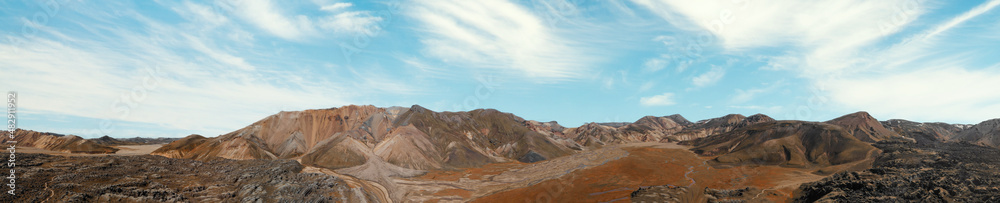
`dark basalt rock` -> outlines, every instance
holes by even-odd
[[[798,202],[896,202],[905,201],[928,202],[1000,202],[1000,150],[966,143],[921,143],[884,141],[874,145],[884,151],[869,170],[840,173],[816,182],[803,184],[800,188],[801,192],[794,200]]]
[[[305,167],[292,160],[234,160],[222,159],[206,162],[184,159],[174,159],[150,155],[136,156],[68,157],[39,154],[18,154],[18,174],[16,195],[0,195],[0,202],[350,202],[373,201],[375,197],[363,191],[359,197],[342,179],[323,174],[300,173]]]

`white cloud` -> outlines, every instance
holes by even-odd
[[[694,1],[672,0],[635,0],[635,2],[645,7],[679,28],[706,30],[722,39],[726,47],[732,49],[783,44],[791,42],[806,45],[853,44],[871,41],[882,35],[878,24],[883,20],[889,20],[901,6],[905,6],[908,0],[867,1],[861,0],[831,0],[809,1],[783,0],[757,1]],[[906,22],[892,26],[901,26],[915,18],[908,18]]]
[[[943,32],[952,28],[957,25],[962,23],[970,19],[980,15],[994,8],[1000,4],[1000,0],[991,0],[978,6],[954,18],[949,21],[938,26],[934,29],[923,35],[924,39],[931,38]]]
[[[141,13],[124,10],[125,16],[120,17],[84,12],[76,22],[88,30],[62,30],[39,27],[46,34],[33,37],[7,36],[0,34],[0,38],[15,37],[27,42],[16,46],[5,40],[0,42],[0,50],[18,50],[0,55],[0,72],[17,76],[0,81],[0,88],[19,91],[23,111],[49,115],[64,115],[93,119],[93,123],[84,120],[83,127],[64,128],[50,125],[51,130],[82,129],[87,132],[60,132],[87,136],[100,135],[100,120],[107,119],[117,124],[112,136],[183,136],[187,134],[157,134],[163,132],[147,132],[143,134],[128,134],[136,131],[126,125],[138,123],[147,126],[158,126],[168,132],[183,131],[211,136],[237,129],[280,110],[333,107],[354,103],[360,97],[383,93],[397,95],[418,92],[415,85],[406,85],[397,78],[388,78],[387,74],[373,73],[370,68],[351,74],[317,74],[306,68],[275,67],[269,48],[242,37],[230,38],[231,32],[243,30],[240,24],[207,25],[204,18],[225,19],[202,6],[191,4],[180,4],[170,7],[180,15],[202,12],[185,22],[169,24],[149,18]],[[122,21],[141,25],[142,29],[138,30],[119,26]],[[198,32],[188,32],[193,29],[203,29]]]
[[[319,23],[321,28],[341,33],[352,33],[373,34],[376,28],[372,27],[382,20],[380,17],[372,16],[365,12],[352,11],[350,12],[343,12],[330,17],[323,18]]]
[[[234,1],[237,5],[232,6],[233,12],[242,19],[258,28],[276,36],[288,40],[299,41],[326,36],[327,32],[332,32],[338,34],[369,34],[373,32],[377,23],[381,21],[380,17],[374,16],[366,11],[348,11],[351,4],[337,3],[330,5],[320,5],[320,10],[327,11],[331,15],[315,17],[298,14],[287,14],[281,4],[277,4],[269,0],[241,0]]]
[[[658,71],[665,68],[668,64],[668,61],[665,60],[660,58],[650,58],[652,59],[647,59],[645,63],[643,63],[642,68],[643,71],[649,73]]]
[[[725,74],[725,69],[721,68],[722,67],[713,66],[712,69],[700,75],[693,78],[692,80],[692,84],[697,87],[702,87],[714,84],[723,78]]]
[[[644,97],[640,98],[640,104],[644,106],[668,106],[676,104],[674,100],[674,95],[675,94],[667,92],[669,93],[664,93],[660,95],[657,95],[648,97]]]
[[[806,49],[798,53],[806,58],[803,65],[811,67],[810,71],[828,73],[852,67],[856,49],[868,45],[885,36],[896,32],[914,20],[924,12],[922,5],[911,6],[917,0],[888,0],[884,1],[840,0],[803,1],[793,0],[747,1],[695,1],[673,0],[634,0],[637,4],[641,5],[677,27],[695,32],[705,31],[718,38],[725,49],[731,51],[738,51],[750,48],[784,46],[790,46]]]
[[[420,41],[425,45],[424,54],[439,59],[446,63],[461,67],[467,67],[498,71],[510,71],[530,77],[555,80],[579,78],[583,76],[594,57],[582,55],[586,48],[578,46],[559,35],[557,30],[548,26],[537,16],[522,6],[506,1],[475,1],[452,0],[448,1],[418,2],[410,8],[409,15],[421,22],[420,31],[424,33]]]
[[[178,13],[183,17],[193,17],[199,21],[206,23],[211,26],[217,26],[229,22],[228,17],[214,11],[211,7],[204,5],[194,3],[190,2],[184,2],[183,7],[175,8],[174,7],[174,11]]]
[[[338,2],[330,5],[321,6],[320,10],[327,11],[336,11],[350,7],[353,5],[352,3]]]
[[[955,67],[925,69],[909,72],[870,76],[869,77],[831,80],[824,83],[832,100],[852,109],[870,109],[871,112],[884,114],[888,118],[902,118],[932,121],[964,121],[975,122],[990,119],[997,117],[996,112],[1000,112],[1000,92],[996,91],[994,87],[1000,87],[1000,72],[984,70],[972,71]]]
[[[741,89],[735,89],[736,92],[731,99],[731,103],[736,104],[740,104],[751,101],[759,95],[759,94],[766,93],[773,91],[782,86],[784,82],[780,81],[779,82],[775,82],[769,85],[764,83],[765,87],[754,88],[745,90]]]

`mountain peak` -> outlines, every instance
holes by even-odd
[[[409,110],[414,112],[415,113],[423,113],[430,110],[423,107],[419,105],[415,104],[411,106]]]
[[[844,128],[854,136],[860,140],[867,142],[877,142],[882,140],[899,138],[903,138],[902,136],[885,128],[881,123],[867,112],[863,111],[848,114],[826,122],[827,123],[837,125]]]

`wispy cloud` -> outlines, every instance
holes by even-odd
[[[665,93],[658,95],[648,97],[644,97],[640,98],[640,104],[643,106],[668,106],[676,104],[674,100],[674,95],[675,94],[667,92],[669,93]]]
[[[770,84],[764,84],[764,87],[753,88],[744,90],[745,89],[736,89],[734,94],[730,102],[734,104],[742,104],[750,101],[756,98],[758,95],[771,92],[781,87],[785,83],[782,81],[775,82],[770,82]]]
[[[158,132],[136,135],[122,134],[137,131],[124,129],[121,124],[114,132],[102,131],[100,120],[106,119],[115,123],[143,123],[170,129],[210,135],[223,133],[238,128],[274,112],[277,108],[301,109],[344,105],[357,94],[344,91],[344,87],[372,90],[361,85],[339,83],[295,69],[277,70],[268,64],[252,61],[246,58],[260,59],[265,56],[255,54],[253,45],[244,45],[245,41],[234,41],[227,37],[228,32],[242,28],[214,24],[227,20],[202,6],[186,3],[173,9],[180,14],[200,13],[184,23],[172,24],[151,19],[138,12],[122,11],[123,16],[92,15],[83,11],[78,18],[91,18],[86,21],[76,21],[90,30],[59,30],[46,28],[45,35],[21,39],[32,42],[17,47],[4,41],[0,42],[0,50],[19,49],[17,53],[0,55],[0,72],[19,75],[17,79],[0,81],[0,86],[19,91],[23,96],[22,109],[43,114],[67,115],[94,119],[87,132],[63,132],[84,135],[108,133],[114,136],[182,136]],[[140,25],[139,29],[125,29],[106,22],[129,21]],[[213,26],[227,26],[227,29],[218,29]],[[199,32],[184,32],[192,29],[202,30]],[[201,21],[206,18],[215,20]]]
[[[867,1],[861,0],[839,0],[807,1],[785,0],[757,1],[694,1],[672,0],[636,0],[635,2],[651,11],[676,27],[696,33],[707,32],[721,41],[721,45],[728,51],[735,52],[764,47],[791,47],[800,49],[798,56],[804,58],[804,65],[811,71],[823,74],[838,72],[842,69],[852,67],[856,49],[868,45],[885,36],[899,30],[917,18],[923,11],[923,7],[918,7],[908,10],[903,8],[910,0]],[[906,18],[898,18],[899,14]]]
[[[325,36],[329,33],[348,35],[363,33],[365,34],[372,33],[376,23],[383,19],[373,15],[367,11],[355,11],[349,10],[352,4],[348,3],[335,3],[327,5],[317,5],[317,10],[326,11],[330,15],[315,17],[298,14],[289,14],[286,8],[270,0],[241,0],[237,1],[227,1],[219,2],[231,4],[228,8],[239,18],[260,29],[281,38],[294,41],[304,41]]]
[[[354,4],[347,2],[338,2],[328,5],[321,6],[320,10],[327,11],[338,11],[352,6]]]
[[[668,63],[669,62],[664,59],[658,58],[650,58],[652,59],[648,59],[643,63],[642,68],[643,71],[648,73],[651,72],[656,72],[667,67]]]
[[[922,36],[925,39],[931,38],[964,22],[975,17],[983,14],[999,5],[1000,5],[1000,0],[990,0],[982,4],[940,25],[935,28]]]
[[[580,78],[587,72],[588,63],[594,60],[582,52],[588,48],[579,46],[559,35],[557,31],[545,23],[536,15],[522,6],[504,0],[498,1],[476,1],[450,0],[449,1],[415,2],[408,14],[422,23],[419,31],[425,33],[420,41],[425,45],[425,54],[456,66],[501,71],[510,71],[527,77],[555,80]]]
[[[722,67],[714,66],[708,71],[693,78],[691,84],[697,87],[702,87],[714,84],[716,83],[724,77],[726,72]]]

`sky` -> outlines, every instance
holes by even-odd
[[[973,124],[1000,116],[1000,10],[1000,0],[974,1],[905,0],[722,0],[718,1],[640,0],[581,1],[549,0],[517,1],[502,0],[368,1],[311,0],[307,1],[243,0],[199,1],[146,1],[10,0],[0,2],[0,91],[17,91],[18,128],[90,137],[182,137],[191,134],[214,136],[237,130],[276,112],[338,107],[352,104],[384,107],[420,105],[435,111],[464,111],[490,107],[531,120],[556,121],[571,128],[589,122],[632,122],[646,115],[661,116],[680,114],[693,121],[733,114],[765,114],[780,120],[824,121],[862,110],[881,120],[898,118],[916,121]]]

